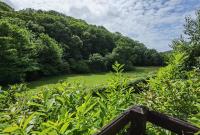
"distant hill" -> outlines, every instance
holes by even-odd
[[[135,66],[159,66],[163,64],[163,60],[160,54],[154,49],[148,49],[144,44],[125,36],[118,32],[114,33],[110,32],[103,26],[90,25],[83,20],[78,19],[53,11],[46,11],[30,9],[26,9],[19,11],[14,11],[13,8],[4,3],[0,2],[0,44],[3,45],[0,51],[0,55],[1,59],[0,64],[1,64],[0,71],[1,76],[0,79],[3,83],[27,80],[31,80],[39,77],[67,73],[78,73],[101,72],[112,70],[112,64],[116,61],[122,64],[125,64],[125,70],[133,70]]]
[[[169,51],[160,52],[163,54],[169,54],[173,53],[173,50],[169,50]]]
[[[0,1],[0,11],[13,11],[14,9],[7,4],[3,2]]]

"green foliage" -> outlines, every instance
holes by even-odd
[[[87,61],[82,60],[76,61],[74,59],[70,59],[70,65],[72,65],[71,68],[72,71],[76,73],[89,73],[90,71],[90,69],[88,65]]]
[[[190,18],[187,18],[185,27],[186,27],[185,33],[189,36],[190,41],[186,41],[182,38],[178,40],[173,41],[172,46],[174,50],[170,57],[169,61],[169,65],[159,70],[156,77],[150,79],[148,85],[149,90],[143,93],[142,94],[143,99],[142,103],[147,106],[155,110],[183,119],[188,120],[195,124],[199,127],[199,114],[200,110],[199,105],[200,93],[199,95],[200,89],[200,85],[199,62],[199,35],[200,31],[199,27],[200,13],[198,10],[197,15],[197,19],[194,20]],[[168,134],[170,133],[159,128],[155,128],[150,125],[148,129],[149,129],[150,133],[155,134],[159,132],[163,134]]]
[[[27,91],[26,85],[14,86],[7,91],[3,91],[0,100],[1,105],[0,112],[1,116],[0,133],[21,134],[78,134],[93,134],[99,130],[102,127],[110,122],[114,118],[130,106],[137,104],[143,104],[154,110],[168,114],[182,119],[189,120],[198,125],[199,100],[200,82],[198,74],[194,71],[183,72],[183,70],[178,70],[187,58],[184,54],[174,54],[174,61],[169,65],[159,71],[156,77],[150,79],[148,86],[148,90],[140,94],[133,94],[134,89],[129,87],[128,80],[124,78],[122,73],[124,65],[120,65],[117,61],[113,66],[113,70],[115,71],[115,76],[109,81],[109,85],[101,93],[85,87],[81,84],[70,84],[66,82],[61,82],[52,87],[45,87],[44,90],[29,95],[23,91]],[[153,134],[168,134],[170,133],[158,128],[154,127],[149,124],[147,132]],[[176,74],[186,74],[183,76],[176,76]],[[170,75],[174,73],[174,77]]]
[[[119,63],[125,64],[125,70],[133,70],[135,65],[146,66],[154,66],[163,65],[163,60],[161,56],[156,50],[152,49],[147,49],[143,44],[132,40],[126,37],[123,37],[119,39],[116,41],[117,47],[113,49],[112,53],[113,54],[109,56],[116,61],[121,62]]]
[[[59,44],[54,40],[49,37],[48,35],[42,34],[41,33],[39,40],[40,38],[40,42],[38,44],[38,62],[40,65],[40,71],[45,75],[50,75],[59,73],[59,65],[63,64],[62,63],[62,53],[63,51]]]
[[[119,33],[111,33],[101,26],[88,25],[85,21],[75,19],[53,11],[37,11],[32,9],[28,9],[20,11],[12,11],[8,6],[0,4],[1,13],[0,20],[0,83],[6,83],[22,81],[28,76],[33,76],[33,74],[46,75],[50,75],[64,73],[68,72],[83,73],[94,71],[103,71],[113,69],[115,73],[114,77],[110,80],[107,87],[101,91],[90,89],[81,84],[71,84],[63,81],[51,87],[45,87],[42,89],[37,89],[38,92],[28,93],[28,88],[24,84],[11,86],[6,90],[0,91],[0,134],[56,134],[93,134],[101,128],[126,109],[135,104],[142,104],[154,110],[186,120],[188,120],[199,126],[199,96],[200,87],[199,66],[199,37],[200,11],[197,12],[197,19],[194,20],[189,17],[186,21],[186,33],[190,38],[189,42],[182,39],[174,41],[172,45],[174,50],[169,59],[169,65],[160,69],[158,73],[153,77],[149,79],[147,84],[141,83],[139,87],[143,87],[145,91],[136,94],[134,89],[129,87],[128,81],[122,74],[123,70],[130,70],[136,65],[163,65],[161,54],[152,49],[147,49],[143,44],[123,36]],[[169,132],[148,124],[147,132],[150,134],[170,134]],[[115,61],[119,61],[112,66]]]
[[[121,46],[116,48],[113,50],[114,59],[119,62],[123,64],[125,64],[125,69],[128,70],[133,70],[134,66],[134,63],[131,61],[135,59],[134,58],[131,53],[132,53],[132,50],[133,48],[125,46]]]
[[[185,40],[182,38],[178,40],[174,41],[172,46],[175,51],[183,52],[184,53],[188,54],[188,59],[189,59],[187,63],[187,68],[190,69],[194,67],[194,66],[196,67],[198,66],[199,68],[199,64],[198,62],[200,55],[200,37],[199,39],[200,31],[200,11],[197,11],[196,14],[196,19],[190,18],[192,17],[187,17],[186,19],[185,30],[185,34],[188,36],[189,40]]]
[[[162,52],[160,53],[162,58],[164,61],[163,65],[168,65],[170,61],[170,58],[173,52],[174,51],[165,51],[167,52]]]
[[[8,67],[5,73],[4,68],[0,71],[3,75],[0,83],[4,85],[16,82],[35,80],[43,76],[56,75],[63,73],[78,73],[99,72],[112,70],[112,65],[115,61],[119,61],[120,63],[125,64],[125,70],[133,70],[135,66],[158,66],[162,65],[162,60],[159,53],[148,49],[142,44],[132,39],[123,36],[119,33],[112,33],[102,26],[89,25],[85,21],[76,19],[54,11],[46,11],[30,9],[20,10],[22,11],[16,11],[9,9],[7,5],[1,2],[0,7],[4,8],[0,13],[0,23],[7,22],[10,26],[18,28],[11,28],[13,32],[19,33],[19,29],[25,31],[25,32],[20,31],[25,35],[17,36],[12,36],[11,32],[4,26],[1,27],[0,37],[1,41],[0,40],[1,47],[6,46],[10,46],[12,40],[13,44],[22,44],[22,48],[27,45],[27,48],[31,46],[30,52],[27,51],[23,54],[30,53],[32,62],[29,62],[29,66],[26,62],[22,67],[29,67],[26,72],[17,67],[12,66],[12,70]],[[13,55],[18,53],[21,49],[12,50]],[[4,65],[8,64],[4,61],[0,61]],[[19,62],[18,57],[12,56]],[[20,39],[20,37],[26,37],[26,39]],[[32,52],[34,52],[34,56],[31,56]],[[3,56],[8,55],[3,53]]]
[[[186,54],[182,53],[173,53],[171,57],[171,61],[170,61],[168,66],[164,67],[163,69],[158,72],[157,77],[157,78],[161,80],[164,79],[169,79],[167,80],[175,79],[179,79],[184,78],[182,79],[186,78],[185,70],[186,66],[186,62],[188,61],[188,56]]]
[[[175,53],[173,59],[170,64],[166,67],[159,70],[156,77],[149,80],[148,86],[149,90],[143,93],[142,94],[143,100],[141,103],[157,111],[162,112],[181,119],[194,121],[192,122],[196,123],[200,121],[197,121],[200,110],[199,105],[200,78],[198,73],[197,70],[186,71],[184,67],[185,67],[185,62],[186,64],[188,59],[187,55],[179,53]],[[168,133],[158,128],[149,128],[151,133],[152,132],[156,133],[159,131],[163,132],[163,134],[168,134]]]
[[[5,133],[16,134],[57,134],[93,134],[99,130],[103,126],[109,122],[115,117],[132,104],[135,99],[133,94],[131,94],[131,89],[126,89],[127,81],[122,76],[122,68],[124,67],[117,63],[113,67],[116,72],[116,75],[110,82],[109,88],[106,89],[106,93],[97,93],[97,96],[93,96],[93,91],[85,88],[81,85],[71,84],[64,82],[58,84],[50,89],[48,87],[44,90],[26,98],[23,96],[27,96],[22,93],[15,97],[15,101],[11,104],[7,104],[4,109],[0,111],[1,116],[0,133],[7,134]],[[23,90],[22,87],[15,87],[19,90]],[[8,99],[7,101],[12,101],[12,99]]]
[[[69,74],[67,75],[65,74],[57,76],[51,76],[45,77],[41,79],[34,81],[28,84],[28,88],[29,87],[32,89],[39,89],[42,87],[50,86],[50,87],[61,81],[66,81],[70,83],[79,82],[79,83],[83,83],[88,87],[96,87],[94,86],[100,87],[106,85],[107,85],[107,81],[113,77],[115,75],[111,72],[106,72],[108,73],[98,73],[80,74]],[[124,72],[123,75],[126,78],[130,81],[134,81],[142,78],[144,79],[149,76],[153,75],[159,68],[157,67],[136,67],[134,71],[128,72]]]
[[[106,71],[105,58],[104,57],[97,53],[90,55],[89,60],[88,59],[91,70],[93,70],[95,73],[95,71],[98,72]]]
[[[39,33],[44,33],[45,30],[44,27],[39,25],[40,24],[34,23],[34,22],[30,20],[30,22],[29,20],[26,24],[26,27],[33,32],[38,36]]]
[[[0,20],[0,58],[1,56],[0,63],[0,72],[1,74],[0,79],[0,83],[4,83],[8,82],[13,83],[11,82],[23,81],[25,77],[27,72],[31,72],[37,70],[38,70],[37,63],[36,58],[35,60],[36,54],[36,46],[32,41],[32,36],[30,32],[25,29],[19,27],[19,26],[11,24],[8,21]]]
[[[13,8],[8,5],[5,3],[0,1],[0,11],[13,11]]]
[[[1,91],[0,98],[0,109],[4,109],[5,108],[11,104],[15,103],[17,99],[16,93],[18,93],[24,91],[26,88],[26,86],[22,84],[21,85],[17,85],[11,86],[8,90],[4,91]]]

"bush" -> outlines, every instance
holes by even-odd
[[[91,71],[96,72],[101,72],[106,71],[105,60],[105,58],[101,55],[97,53],[90,55],[89,58],[88,62],[90,67]]]
[[[59,71],[62,73],[70,73],[71,71],[70,66],[68,62],[63,62],[59,68]]]
[[[26,93],[21,93],[19,96],[19,93],[14,93],[6,100],[0,100],[0,104],[4,102],[8,102],[3,110],[0,109],[0,133],[5,134],[46,134],[47,132],[50,134],[92,134],[96,133],[99,129],[110,122],[114,118],[131,105],[135,99],[133,94],[130,93],[132,89],[128,89],[125,91],[127,84],[125,79],[123,79],[121,72],[123,67],[118,64],[118,65],[113,66],[117,72],[115,77],[110,82],[110,87],[106,89],[106,93],[97,93],[97,96],[92,96],[93,91],[87,89],[81,85],[71,84],[64,82],[57,84],[57,86],[45,89],[28,97]],[[23,87],[15,87],[20,91]],[[9,98],[13,96],[13,99]]]
[[[89,67],[87,63],[88,62],[84,60],[76,61],[74,59],[70,59],[70,64],[72,72],[77,73],[89,73],[90,71]]]
[[[171,68],[177,67],[180,63],[176,65],[161,69],[158,74],[158,77],[150,78],[148,86],[149,90],[143,92],[143,93],[138,94],[133,93],[134,89],[130,88],[129,84],[122,74],[123,66],[117,63],[113,66],[114,72],[116,70],[115,77],[110,80],[108,86],[99,92],[99,89],[91,90],[79,84],[69,84],[66,82],[61,82],[52,87],[47,87],[31,95],[26,93],[22,93],[20,92],[28,90],[26,87],[18,86],[13,87],[9,92],[5,91],[0,96],[0,133],[4,134],[8,133],[15,134],[46,134],[47,132],[50,134],[93,134],[129,107],[138,104],[142,104],[147,106],[154,110],[165,113],[187,120],[191,117],[191,121],[195,121],[198,116],[198,102],[199,96],[198,92],[200,87],[200,81],[195,71],[184,72],[188,79],[181,78],[180,76],[171,78],[168,73],[173,73]],[[159,128],[148,125],[147,133],[156,134],[167,134],[169,133]],[[146,86],[145,82],[141,84]]]
[[[143,84],[144,89],[147,88],[149,89],[140,94],[141,97],[138,104],[142,104],[152,109],[153,110],[167,114],[181,119],[188,120],[193,116],[195,117],[195,116],[200,110],[198,102],[199,97],[200,85],[200,79],[198,74],[196,70],[188,71],[184,68],[187,62],[188,58],[187,54],[181,53],[174,53],[173,55],[173,59],[171,60],[169,65],[165,67],[160,69],[155,77],[149,79],[148,84]],[[161,133],[164,134],[168,134],[170,133],[160,128],[155,127],[151,125],[148,126],[148,131],[152,134],[157,134]]]

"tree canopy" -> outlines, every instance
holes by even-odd
[[[108,71],[112,69],[111,66],[115,61],[125,65],[125,70],[132,70],[134,66],[159,66],[163,64],[163,59],[160,54],[155,50],[149,49],[143,44],[128,37],[124,36],[118,32],[114,33],[110,32],[102,26],[91,25],[82,20],[73,18],[54,11],[46,11],[30,9],[27,9],[19,11],[15,11],[7,5],[1,2],[0,5],[0,52],[1,57],[0,61],[1,65],[0,69],[1,79],[0,83],[10,83],[18,81],[29,80],[43,76],[54,75],[64,73],[80,73],[97,72]]]

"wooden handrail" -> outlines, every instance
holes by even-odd
[[[174,133],[184,135],[192,135],[200,130],[199,128],[189,123],[182,120],[177,119],[158,112],[152,111],[145,107],[141,106],[138,106],[131,108],[126,111],[123,113],[109,124],[103,128],[95,135],[115,135],[121,131],[129,122],[130,124],[130,129],[129,127],[128,135],[144,135],[146,130],[146,123],[149,122],[157,126],[159,126]]]
[[[113,122],[102,128],[101,132],[100,132],[95,135],[114,135],[118,133],[121,129],[130,122],[130,110],[129,110],[125,112],[115,119]]]
[[[154,124],[163,128],[171,131],[177,134],[182,134],[186,135],[189,134],[193,134],[199,131],[199,128],[196,127],[190,124],[189,123],[182,120],[180,120],[176,118],[170,117],[172,116],[167,116],[163,114],[157,112],[151,111],[149,111],[148,114],[148,121]]]

